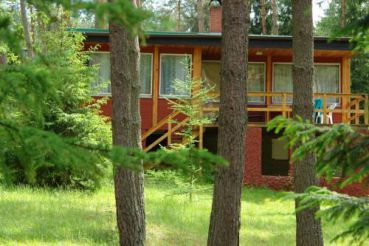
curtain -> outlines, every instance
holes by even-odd
[[[161,55],[161,70],[160,91],[160,95],[165,96],[190,96],[189,80],[188,76],[191,62],[191,57],[188,55]]]
[[[292,65],[290,64],[274,64],[273,71],[274,71],[273,92],[291,92],[293,91],[292,72]],[[273,97],[272,100],[273,103],[282,103],[282,97]],[[292,103],[292,97],[288,97],[287,99],[287,103]]]
[[[144,95],[151,95],[152,69],[152,55],[150,54],[141,54],[140,61],[140,84],[141,88],[140,93]]]
[[[215,88],[212,90],[216,93],[220,93],[220,63],[217,61],[211,62],[213,61],[204,61],[202,64],[202,78],[204,81],[206,83],[213,88]]]
[[[339,65],[315,65],[314,82],[314,92],[323,93],[339,93],[340,91],[339,85],[340,73]],[[339,102],[339,98],[328,98],[328,104],[333,104],[331,103]]]
[[[264,92],[265,90],[265,72],[264,66],[266,66],[262,63],[249,63],[248,66],[248,92]],[[249,103],[264,103],[265,99],[265,97],[249,97],[248,100]]]
[[[111,93],[110,72],[110,53],[98,52],[96,52],[91,54],[90,66],[91,65],[97,65],[98,67],[98,75],[95,81],[92,86],[96,89],[98,94],[106,94]]]

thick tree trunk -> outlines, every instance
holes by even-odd
[[[112,118],[113,136],[113,145],[133,148],[141,148],[141,121],[139,111],[139,95],[140,91],[139,80],[139,45],[137,36],[133,36],[128,32],[126,28],[114,23],[110,23],[111,61],[111,76],[112,88],[113,110]],[[144,200],[144,191],[143,172],[136,172],[124,169],[123,167],[116,167],[114,173],[116,208],[120,245],[129,246],[145,245],[145,223]]]
[[[198,32],[204,32],[205,30],[204,17],[203,0],[197,0],[197,9],[198,25]]]
[[[293,11],[293,101],[293,115],[301,117],[306,120],[312,120],[313,107],[313,76],[314,72],[313,55],[314,46],[313,37],[312,2],[312,0],[294,0],[292,5]],[[296,246],[317,246],[324,245],[323,240],[321,224],[320,220],[315,219],[315,213],[319,208],[315,208],[296,213]],[[315,159],[314,155],[309,155],[303,160],[295,162],[295,192],[300,193],[304,192],[309,186],[318,185],[318,180],[314,169]],[[296,199],[296,208],[300,202]]]
[[[273,35],[277,35],[279,34],[278,19],[278,7],[276,1],[277,0],[272,0],[271,4],[272,8],[272,23],[271,34]]]
[[[28,57],[32,58],[34,56],[33,47],[29,30],[29,26],[26,8],[26,4],[25,0],[20,0],[20,7],[22,23],[23,30],[26,44],[27,49],[27,53]]]
[[[223,29],[221,52],[221,74],[220,97],[219,124],[218,147],[218,154],[224,157],[229,163],[229,167],[225,168],[219,168],[216,173],[213,196],[213,200],[211,216],[208,239],[208,245],[222,245],[233,246],[239,244],[240,215],[242,186],[245,161],[245,133],[247,121],[246,103],[247,77],[247,66],[248,26],[249,22],[248,1],[242,0],[229,0],[223,1],[222,16],[222,31]]]
[[[346,0],[341,0],[341,14],[340,23],[342,28],[345,27],[346,23]]]
[[[266,16],[266,7],[265,0],[260,0],[260,10],[261,24],[262,34],[267,34]]]

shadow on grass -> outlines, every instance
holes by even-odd
[[[104,244],[113,245],[117,243],[117,234],[114,227],[114,215],[112,211],[104,211],[90,210],[82,207],[76,208],[82,204],[68,204],[57,201],[53,201],[46,204],[41,201],[24,201],[20,200],[0,200],[0,242],[23,243],[30,241],[35,241],[47,243],[60,242],[67,241],[68,243],[83,244],[95,243],[100,245]]]

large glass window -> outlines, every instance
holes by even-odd
[[[265,63],[248,63],[248,92],[265,92]],[[215,92],[219,93],[220,83],[220,63],[216,61],[204,61],[202,64],[202,78],[210,85],[214,87]],[[264,103],[264,97],[249,97],[248,102],[251,103]]]
[[[107,94],[111,94],[110,71],[110,52],[96,52],[91,54],[90,65],[98,65],[98,75],[94,83],[93,82],[93,87],[97,89],[97,94],[102,95]],[[140,75],[141,95],[148,96],[146,95],[151,95],[152,73],[152,54],[142,53],[140,59]]]
[[[160,86],[160,96],[189,96],[191,93],[189,85],[182,84],[177,82],[189,82],[187,77],[190,71],[191,65],[191,55],[183,55],[161,54],[161,63]]]
[[[140,59],[140,75],[141,95],[147,95],[145,96],[151,95],[152,73],[152,54],[144,53],[142,53]]]
[[[293,88],[292,79],[292,65],[290,64],[274,64],[273,70],[274,72],[273,88],[273,92],[292,92]],[[272,103],[282,103],[282,97],[273,97],[272,101],[274,102]],[[292,103],[292,98],[288,96],[287,101],[288,103]]]
[[[339,65],[323,64],[315,64],[314,67],[314,83],[313,88],[315,93],[340,93],[340,69]],[[273,92],[292,92],[293,88],[292,75],[292,64],[274,64],[274,71]],[[283,98],[279,97],[274,97],[273,100],[274,103],[281,103]],[[328,103],[338,102],[338,98],[329,98]],[[292,102],[292,98],[288,98],[288,102],[291,103]]]
[[[265,90],[265,67],[264,63],[249,63],[248,66],[248,92],[264,92]],[[262,103],[265,101],[265,97],[261,96],[259,97],[249,97],[248,100],[249,103]]]
[[[319,65],[315,65],[314,78],[314,92],[321,93],[339,93],[340,91],[340,66],[338,65],[322,64],[317,64]],[[339,98],[333,98],[331,97],[327,100],[329,104],[330,104],[339,102]]]
[[[110,94],[111,92],[110,75],[110,53],[106,52],[97,52],[91,54],[90,65],[94,65],[98,66],[98,75],[94,83],[93,82],[93,87],[97,90],[97,94]]]

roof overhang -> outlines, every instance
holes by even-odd
[[[176,45],[199,46],[221,46],[221,33],[198,33],[164,32],[146,32],[146,45]],[[267,48],[290,49],[292,48],[292,36],[258,35],[249,35],[249,48]],[[349,42],[349,38],[337,38],[333,39],[326,37],[314,37],[314,49],[319,50],[335,50],[348,51],[352,50],[351,46]],[[105,29],[69,29],[72,31],[82,32],[86,37],[86,42],[95,43],[109,43],[109,31]]]

